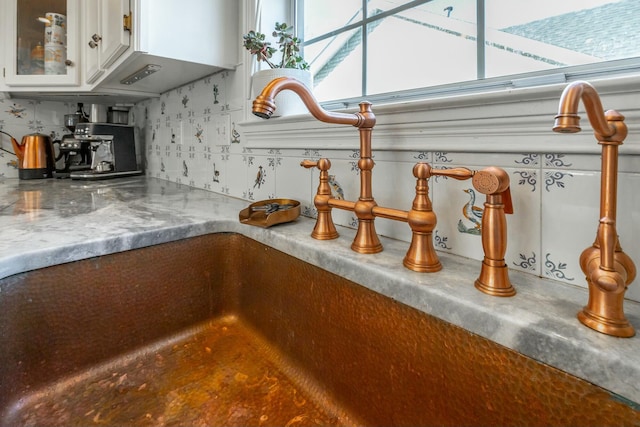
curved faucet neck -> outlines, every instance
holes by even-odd
[[[280,77],[270,82],[255,99],[253,103],[253,113],[264,118],[269,118],[271,114],[275,111],[275,104],[273,100],[280,91],[287,90],[291,90],[299,96],[313,117],[320,121],[335,124],[348,124],[360,128],[372,128],[375,124],[375,117],[371,109],[371,105],[368,101],[360,103],[360,112],[351,114],[350,113],[330,112],[323,109],[308,88],[301,82],[293,78],[285,77]]]
[[[615,135],[617,130],[615,126],[611,124],[605,115],[599,95],[593,86],[586,82],[582,81],[577,81],[568,85],[564,90],[560,98],[559,109],[554,130],[575,132],[580,130],[578,123],[579,117],[577,114],[580,98],[583,101],[589,121],[596,135],[599,140],[606,140]]]

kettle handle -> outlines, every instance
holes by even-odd
[[[57,156],[55,156],[55,162],[59,161],[63,156],[65,154],[60,149]],[[56,140],[52,141],[52,145],[59,144],[59,145],[61,144],[61,140],[57,139],[59,140]],[[54,153],[55,155],[55,151],[54,149]]]

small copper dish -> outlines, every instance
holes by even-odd
[[[239,219],[241,223],[258,226],[266,228],[274,225],[294,221],[300,214],[300,202],[290,199],[268,199],[253,203],[239,213]]]

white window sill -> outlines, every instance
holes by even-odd
[[[582,104],[580,108],[582,132],[570,138],[555,133],[551,130],[561,94],[567,83],[560,83],[543,87],[507,89],[477,94],[453,96],[425,100],[373,106],[377,121],[373,133],[373,150],[544,153],[578,153],[593,154],[600,153],[601,147],[597,144]],[[359,149],[358,132],[354,127],[324,124],[307,114],[267,120],[252,118],[241,126],[247,148],[292,149]],[[620,151],[621,155],[640,154],[640,75],[594,80],[589,81],[599,93],[605,110],[614,109],[623,114],[629,130],[624,146]]]

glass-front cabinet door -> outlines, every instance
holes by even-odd
[[[5,84],[9,86],[73,86],[79,83],[79,55],[78,42],[80,10],[78,0],[1,0],[6,2],[2,35],[5,43]]]

